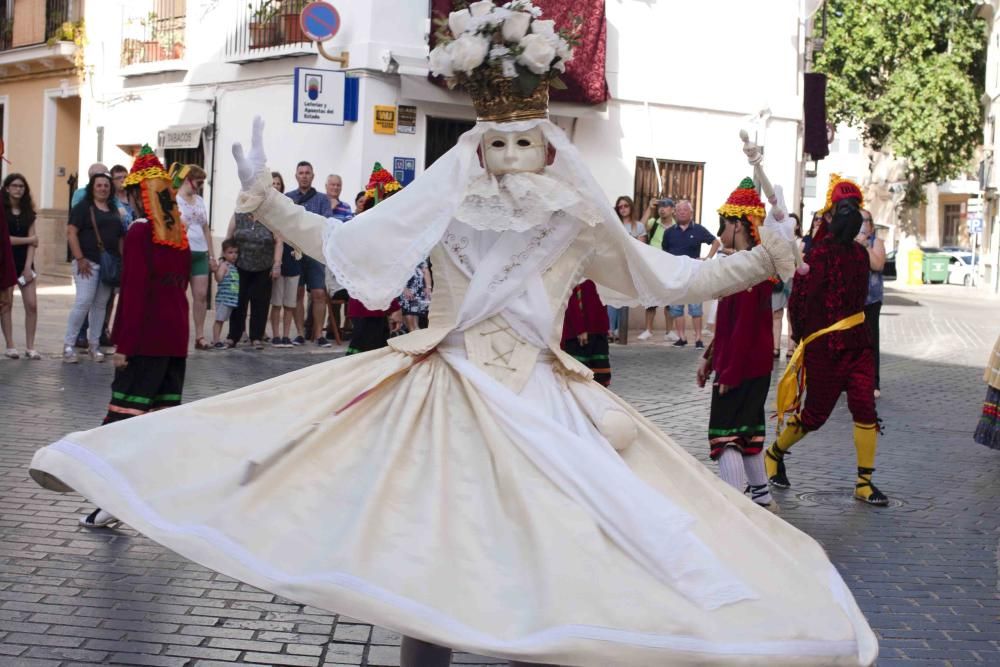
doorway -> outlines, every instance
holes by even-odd
[[[75,87],[61,87],[44,91],[42,150],[42,171],[38,199],[41,208],[61,208],[64,204],[69,204],[71,194],[64,190],[67,177],[77,169],[79,157],[81,106],[81,100]]]
[[[435,162],[439,157],[455,146],[460,136],[475,126],[475,121],[445,118],[427,117],[427,128],[425,152],[425,169]]]
[[[200,141],[197,147],[191,148],[164,149],[164,165],[168,168],[175,162],[180,164],[189,165],[196,165],[205,168],[205,156],[204,143]]]

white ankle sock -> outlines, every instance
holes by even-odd
[[[771,503],[773,499],[770,494],[768,482],[764,464],[764,454],[762,452],[757,454],[743,457],[743,464],[747,480],[750,486],[759,488],[763,486],[764,495],[759,495],[754,500],[759,504],[766,505]]]
[[[736,449],[726,446],[718,460],[719,472],[720,477],[726,482],[741,492],[745,489],[744,467],[741,453]]]

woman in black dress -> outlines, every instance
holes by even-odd
[[[36,214],[29,186],[24,176],[18,173],[11,173],[4,179],[2,189],[2,202],[11,239],[14,268],[25,311],[25,324],[26,342],[25,359],[40,360],[41,356],[34,348],[37,319],[37,295],[34,266],[34,258],[38,242],[35,227]],[[5,356],[17,359],[20,355],[14,345],[9,345]]]

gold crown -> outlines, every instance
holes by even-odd
[[[485,76],[463,79],[461,83],[471,96],[478,121],[509,122],[548,117],[549,91],[549,81],[543,77],[532,92],[526,96],[521,91],[516,79],[490,73]]]

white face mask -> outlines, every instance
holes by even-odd
[[[545,167],[547,148],[541,128],[534,128],[523,132],[508,132],[489,130],[485,133],[482,142],[482,151],[486,170],[494,175],[527,172],[539,172]]]

